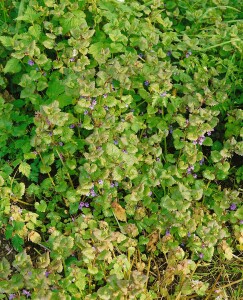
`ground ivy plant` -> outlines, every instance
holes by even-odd
[[[242,265],[243,233],[243,215],[242,194],[243,169],[242,54],[243,44],[242,5],[240,0],[174,1],[152,0],[133,1],[123,0],[49,0],[11,1],[7,0],[0,3],[0,197],[1,251],[0,264],[0,299],[105,299],[127,300],[132,299],[188,299],[193,296],[202,299],[235,299],[242,291],[235,292],[219,281],[222,271],[216,281],[204,279],[199,271],[217,259],[226,264],[237,262]],[[242,281],[238,270],[232,285]]]

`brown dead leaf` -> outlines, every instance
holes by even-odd
[[[159,233],[157,232],[152,233],[149,237],[149,241],[147,245],[147,250],[150,251],[155,251],[156,249],[156,245],[159,239]]]
[[[111,204],[111,206],[113,209],[113,211],[117,219],[121,221],[126,222],[127,218],[126,217],[126,212],[124,208],[119,204],[115,201]]]

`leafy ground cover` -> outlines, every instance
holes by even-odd
[[[243,179],[243,111],[242,84],[243,24],[241,0],[176,0],[172,1],[84,0],[30,0],[12,1],[0,1],[0,223],[1,227],[0,276],[0,299],[85,299],[123,300],[134,299],[243,299],[243,229],[242,183]]]

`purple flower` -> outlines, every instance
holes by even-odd
[[[152,191],[151,190],[148,194],[148,196],[151,196],[152,195]]]
[[[51,132],[49,132],[49,136],[52,136],[54,134]]]
[[[191,174],[191,171],[194,170],[194,166],[189,166],[187,170],[187,174]]]
[[[208,131],[207,134],[209,137],[211,135],[211,131]]]
[[[204,254],[202,253],[201,254],[200,252],[199,257],[201,260],[204,256]]]
[[[73,124],[69,125],[69,129],[70,127],[71,129],[75,127],[75,126],[76,125]]]
[[[88,111],[86,109],[84,112],[84,115],[87,115],[88,113]]]
[[[117,187],[118,186],[118,182],[115,182],[115,186]]]
[[[109,109],[109,107],[105,105],[104,108],[107,112]]]
[[[204,135],[203,135],[199,137],[198,140],[198,144],[201,145],[202,145],[203,141],[204,143],[205,137]]]
[[[78,125],[77,126],[80,128],[82,125],[82,123],[80,122],[76,124]]]
[[[104,93],[103,98],[107,98],[107,96],[109,95],[105,94]]]
[[[45,272],[45,277],[46,277],[50,276],[48,275],[52,273],[48,271]]]
[[[114,140],[114,144],[117,145],[118,145],[118,141],[116,140]]]
[[[79,209],[82,209],[84,207],[89,207],[89,203],[87,202],[80,202],[79,207]]]
[[[199,162],[200,165],[203,165],[204,161],[204,158],[202,158]]]
[[[167,229],[165,234],[166,236],[170,235],[170,231],[171,230]]]
[[[150,83],[147,79],[144,83],[144,84],[147,88],[150,84]]]
[[[110,186],[112,189],[115,185],[113,182],[111,182]]]
[[[73,56],[71,59],[70,57],[70,62],[74,62],[75,60],[75,58]]]
[[[97,195],[94,190],[95,189],[91,189],[90,191],[90,195],[93,197],[97,196]]]
[[[15,298],[17,296],[14,294],[9,294],[9,300],[11,300]]]
[[[103,180],[99,179],[101,180],[98,180],[98,182],[101,186],[103,184]]]
[[[242,226],[243,224],[243,220],[240,220],[239,224],[240,223]]]
[[[92,102],[92,106],[94,106],[98,103],[97,102],[95,98]]]
[[[193,143],[195,146],[197,144],[197,140],[194,140]]]
[[[173,132],[173,126],[171,125],[169,125],[169,133],[172,134]]]
[[[28,291],[24,289],[22,292],[22,294],[27,296],[27,298],[31,296],[31,293]]]
[[[28,60],[28,65],[33,66],[35,64],[33,60]]]
[[[156,161],[159,162],[160,160],[159,156],[158,158],[157,156]]]
[[[192,53],[193,52],[189,51],[186,53],[186,58],[188,58]]]
[[[235,203],[232,203],[230,207],[231,212],[232,211],[236,210],[237,207]]]
[[[95,108],[93,107],[95,106],[91,105],[88,107],[92,110]]]
[[[191,235],[191,233],[189,231],[187,235],[189,238]]]
[[[165,97],[167,94],[167,92],[164,92],[160,94],[161,97]]]
[[[128,153],[127,150],[123,149],[122,152],[127,154]]]
[[[59,146],[63,146],[63,142],[59,142]]]
[[[142,53],[140,53],[137,55],[141,58],[145,57],[144,56]]]
[[[168,51],[167,54],[167,56],[171,56],[172,55],[172,51]]]
[[[193,177],[196,178],[197,178],[197,174],[193,174]]]

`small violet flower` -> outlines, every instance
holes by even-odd
[[[111,182],[110,186],[112,189],[115,185],[113,182]]]
[[[93,197],[97,196],[96,191],[95,193],[94,189],[91,189],[90,191],[90,195]]]
[[[33,66],[35,64],[33,60],[28,60],[28,65]]]
[[[171,56],[172,55],[172,51],[168,51],[167,54],[167,56]]]
[[[243,220],[240,220],[239,224],[240,222],[240,225],[243,225]]]
[[[186,53],[186,58],[188,58],[192,53],[193,52],[189,51]]]
[[[88,113],[88,111],[86,109],[84,112],[84,115],[87,115]]]
[[[75,60],[75,58],[73,56],[71,59],[70,57],[70,62],[74,62]]]
[[[203,165],[204,161],[204,158],[202,158],[199,162],[200,165]]]
[[[147,79],[144,83],[144,84],[147,88],[150,84],[150,83]]]
[[[89,207],[89,203],[87,202],[80,202],[79,207],[79,209],[83,209],[81,208],[86,207],[88,208]]]
[[[101,180],[98,180],[98,182],[101,186],[103,184],[103,180],[99,179]]]
[[[105,94],[104,93],[103,98],[107,98],[107,96],[109,95]]]
[[[169,133],[172,134],[173,132],[173,126],[171,125],[169,125]]]
[[[75,126],[76,125],[73,124],[69,125],[69,129],[70,127],[71,129],[75,127]]]
[[[31,293],[28,291],[24,289],[22,292],[22,294],[27,296],[27,298],[31,296]]]
[[[193,174],[193,177],[196,178],[197,178],[197,174]]]
[[[107,112],[109,110],[108,106],[105,105],[104,108]]]
[[[9,300],[11,300],[17,297],[16,296],[15,294],[14,294],[9,294]]]
[[[45,277],[48,277],[51,272],[47,271],[45,273]]]
[[[189,238],[191,235],[191,233],[189,231],[187,235]]]
[[[116,140],[114,140],[114,144],[117,145],[118,145],[118,141]]]
[[[59,146],[63,146],[63,142],[59,142]]]
[[[194,170],[194,166],[189,166],[187,170],[187,174],[191,174],[191,171]]]
[[[165,233],[166,236],[170,235],[170,230],[168,228],[166,231],[166,235]]]
[[[200,253],[199,256],[200,259],[202,259],[204,255],[202,254],[204,253]]]
[[[161,97],[165,97],[167,94],[167,92],[164,92],[160,94]]]
[[[230,210],[232,211],[236,210],[237,207],[235,203],[232,203],[230,206]]]

